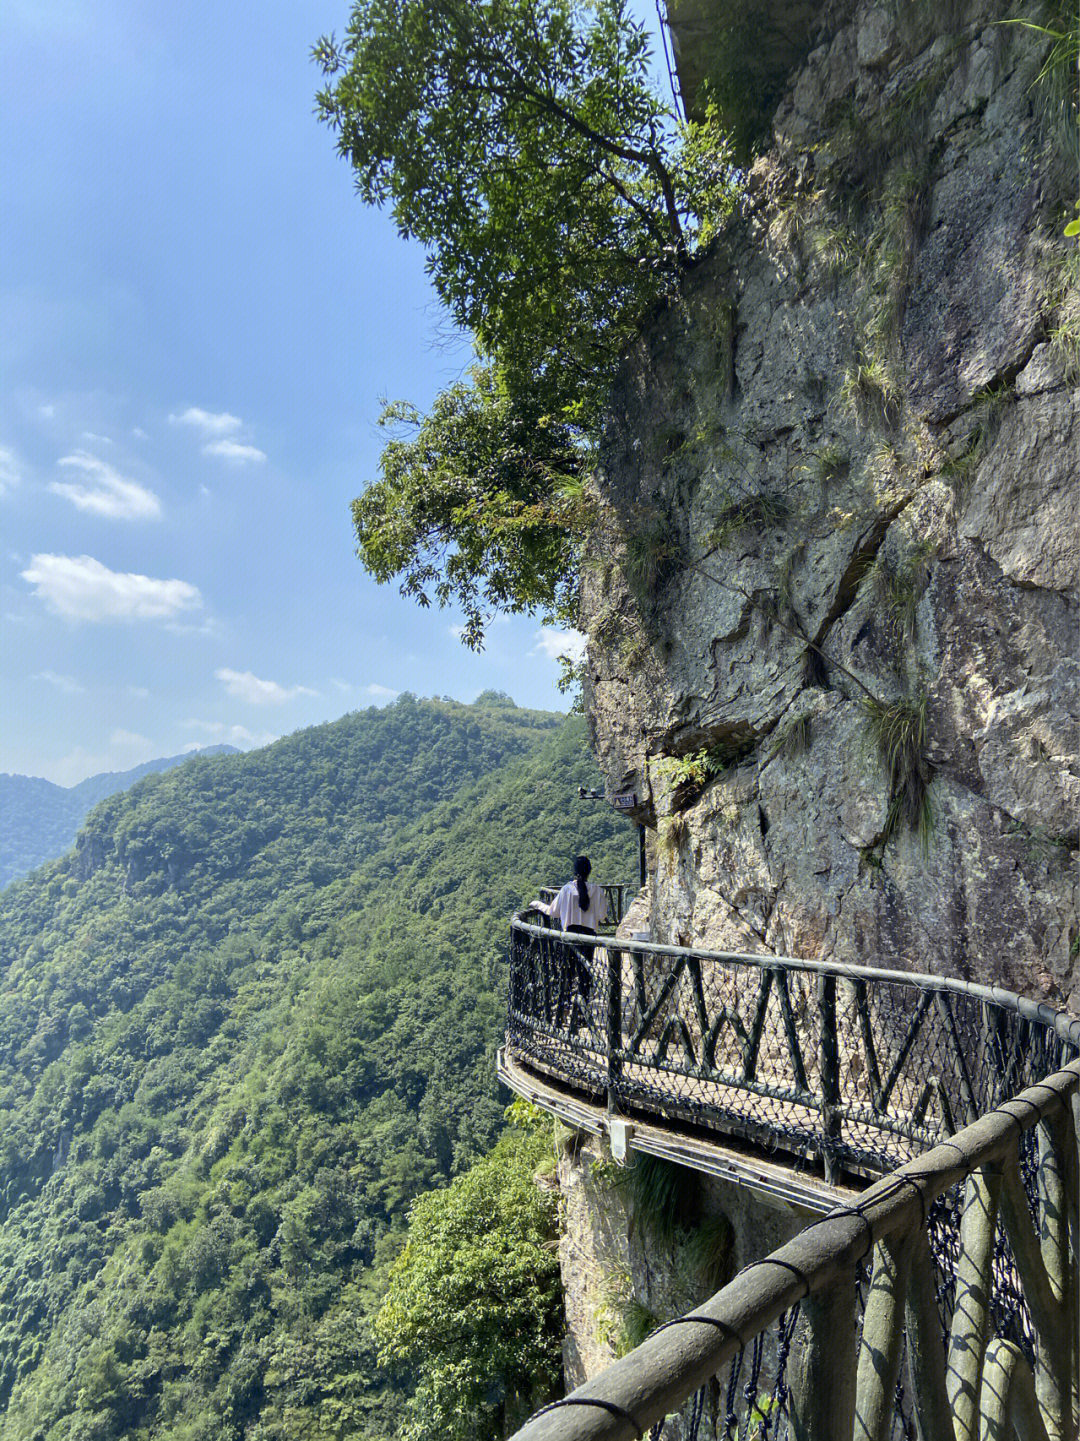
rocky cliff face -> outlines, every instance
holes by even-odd
[[[577,1387],[634,1346],[659,1323],[686,1313],[747,1265],[781,1245],[813,1218],[811,1214],[725,1181],[672,1167],[668,1169],[669,1187],[658,1196],[648,1177],[656,1175],[656,1162],[637,1154],[628,1172],[615,1166],[596,1139],[576,1135],[564,1146],[556,1172],[561,1198],[560,1258],[566,1309],[564,1365],[566,1389]],[[710,1434],[730,1404],[741,1417],[747,1408],[745,1395],[730,1396],[716,1383],[703,1398],[704,1414],[696,1424],[693,1400],[665,1428],[668,1441]],[[777,1339],[772,1330],[765,1339],[765,1374],[771,1378]]]
[[[688,278],[682,300],[656,317],[625,365],[603,437],[596,533],[583,584],[583,624],[589,630],[587,708],[611,789],[638,792],[638,816],[653,828],[651,921],[658,940],[800,954],[985,979],[1080,1005],[1075,879],[1080,683],[1077,649],[1080,250],[1060,234],[1075,169],[1038,77],[1047,46],[994,0],[954,5],[844,3],[824,6],[813,48],[792,80],[774,121],[775,148],[752,167],[741,218]]]

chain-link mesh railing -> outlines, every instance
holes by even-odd
[[[1048,1007],[1002,991],[944,978],[768,956],[748,956],[558,933],[519,916],[512,922],[507,1049],[516,1061],[565,1089],[622,1115],[756,1142],[799,1166],[820,1161],[827,1175],[886,1176],[1074,1061],[1080,1051],[1077,1023]],[[1041,1276],[1063,1266],[1052,1250],[1076,1230],[1075,1140],[1063,1143],[1071,1159],[1064,1170],[1060,1139],[1050,1144],[1046,1127],[1024,1126],[1002,1183],[978,1171],[939,1190],[921,1219],[927,1304],[952,1368],[967,1366],[964,1329],[974,1323],[983,1351],[992,1340],[998,1366],[1026,1366],[1040,1395],[1054,1395],[1047,1358],[1060,1317],[1076,1330],[1077,1256],[1049,1302]],[[798,1381],[787,1374],[788,1351],[813,1358],[812,1332],[829,1329],[813,1306],[796,1327],[792,1312],[780,1318],[775,1339],[763,1347],[761,1333],[735,1355],[725,1377],[707,1383],[670,1431],[670,1440],[778,1441],[817,1433],[794,1404]],[[876,1398],[878,1438],[915,1437],[926,1382],[916,1374],[927,1337],[914,1338],[910,1295],[907,1328],[893,1320],[887,1404]],[[875,1253],[853,1269],[854,1307],[867,1349],[867,1297],[888,1282],[889,1255]],[[976,1294],[985,1314],[970,1322]],[[762,1363],[769,1356],[784,1358],[778,1369]],[[1070,1220],[1061,1217],[1067,1191]]]
[[[507,1045],[517,1059],[621,1114],[659,1115],[784,1152],[797,1164],[820,1158],[829,1173],[881,1174],[922,1151],[1074,1057],[1077,1048],[1049,1023],[1054,1012],[1005,993],[946,979],[768,956],[756,957],[564,934],[517,917],[511,929]]]

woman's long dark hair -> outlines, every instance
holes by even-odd
[[[576,882],[579,908],[583,911],[588,911],[590,904],[590,897],[587,884],[587,880],[591,870],[591,863],[586,856],[578,856],[574,863],[574,875]]]

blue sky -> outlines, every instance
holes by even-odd
[[[0,36],[0,278],[4,323],[0,337],[0,646],[0,769],[72,784],[85,775],[223,740],[246,747],[409,690],[470,700],[487,686],[509,691],[520,704],[559,708],[557,638],[526,617],[493,626],[485,653],[473,656],[453,637],[454,613],[420,610],[367,578],[354,554],[347,503],[377,471],[380,397],[426,402],[469,364],[469,344],[450,333],[424,277],[422,254],[355,198],[350,173],[312,113],[319,76],[307,53],[322,31],[343,29],[349,7],[338,0],[270,0],[259,7],[122,3],[118,0],[8,0]]]

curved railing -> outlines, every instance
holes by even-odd
[[[707,951],[602,937],[586,942],[525,920],[525,913],[514,918],[511,930],[507,1045],[516,1058],[576,1092],[603,1101],[615,1113],[651,1115],[755,1142],[798,1163],[819,1157],[828,1171],[878,1175],[911,1158],[1054,1070],[1079,1051],[1072,1020],[1051,1008],[1006,991],[942,977],[777,956]]]
[[[716,1417],[711,1434],[805,1441],[878,1441],[917,1433],[926,1441],[972,1441],[1016,1435],[1075,1441],[1080,1389],[1076,1114],[1080,1021],[998,988],[932,976],[772,956],[735,954],[557,933],[521,915],[512,921],[507,1052],[514,1062],[569,1094],[663,1127],[755,1141],[800,1167],[819,1160],[833,1178],[843,1172],[883,1177],[852,1205],[841,1208],[753,1267],[681,1323],[677,1321],[520,1433],[521,1438],[633,1437],[682,1403],[734,1355],[758,1401],[729,1402],[723,1428]],[[784,1313],[778,1336],[765,1348],[760,1337]],[[770,1377],[761,1370],[766,1350],[775,1362]]]

